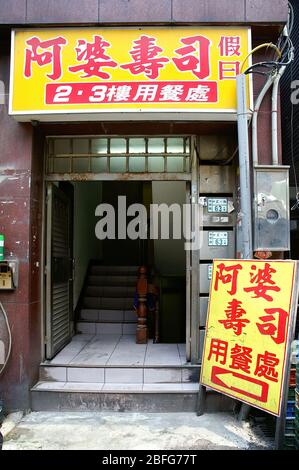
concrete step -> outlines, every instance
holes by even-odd
[[[99,366],[79,364],[72,360],[72,363],[63,365],[44,363],[40,365],[40,381],[60,382],[64,383],[71,382],[97,383],[112,384],[118,383],[127,384],[156,384],[157,386],[163,384],[189,384],[196,383],[198,386],[199,380],[200,366],[192,366],[188,365],[180,366],[161,366],[147,365],[127,366],[117,365],[115,360],[113,365],[108,365],[104,364]]]
[[[134,299],[135,287],[131,286],[99,286],[87,285],[83,294],[87,297],[91,297],[122,298],[127,298]]]
[[[94,265],[90,267],[89,272],[90,274],[95,275],[99,274],[101,275],[105,274],[106,275],[133,275],[137,276],[138,271],[139,267],[137,266],[115,266],[111,265],[107,266],[99,265]]]
[[[132,310],[134,301],[133,297],[131,298],[122,298],[100,297],[102,298],[84,296],[82,303],[82,308],[98,309],[109,310],[109,309],[114,310]]]
[[[31,391],[31,404],[33,411],[69,411],[73,410],[80,411],[92,410],[134,412],[196,412],[197,406],[198,384],[158,384],[123,384],[113,383],[115,384],[75,382],[48,382],[40,381]],[[208,391],[206,401],[206,412],[233,411],[234,400],[212,391]]]
[[[86,321],[97,322],[137,322],[137,315],[135,310],[112,310],[84,309],[80,309],[80,320]]]
[[[76,327],[77,333],[93,335],[134,335],[136,332],[137,322],[127,321],[129,322],[107,322],[109,321],[103,322],[97,321],[93,322],[87,321],[78,321]]]
[[[87,277],[87,285],[92,286],[126,286],[135,287],[137,282],[137,277],[135,274],[129,275],[96,275],[92,274]]]

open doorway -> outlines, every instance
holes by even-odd
[[[47,265],[53,267],[47,278],[47,359],[52,359],[75,337],[80,334],[81,341],[90,336],[102,336],[106,349],[115,347],[115,341],[121,337],[134,343],[136,328],[136,313],[133,309],[138,267],[146,263],[155,273],[155,277],[158,281],[160,290],[159,315],[159,334],[160,342],[176,345],[178,357],[185,354],[186,330],[186,253],[184,249],[184,239],[172,239],[173,229],[170,230],[170,239],[159,239],[134,240],[123,237],[118,238],[119,228],[119,196],[126,197],[126,208],[133,204],[142,204],[149,212],[149,206],[164,204],[168,206],[175,204],[182,206],[186,201],[187,182],[181,181],[76,181],[68,183],[48,183],[48,198],[52,197],[52,204],[48,205],[47,250]],[[114,208],[115,216],[115,239],[97,239],[95,228],[99,218],[96,214],[96,208],[101,204],[108,204]],[[64,248],[65,279],[53,276],[55,261],[55,241],[59,234],[59,248]],[[57,198],[65,202],[68,212],[68,221],[66,224],[66,213],[62,211],[61,206],[54,203]],[[62,298],[62,291],[69,293]],[[130,223],[132,216],[126,220]]]

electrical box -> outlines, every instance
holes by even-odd
[[[210,196],[206,197],[200,197],[200,203],[203,209],[203,218],[202,222],[203,226],[210,226],[208,227],[217,226],[233,226],[235,223],[235,210],[233,202],[233,197],[217,196]]]
[[[7,262],[1,262],[0,265],[0,290],[13,290],[14,288],[12,271]]]
[[[254,251],[290,251],[290,223],[289,200],[289,167],[283,166],[257,166],[254,170],[254,192],[255,196],[254,201]]]
[[[4,261],[0,262],[0,290],[14,290],[18,285],[19,264],[18,260],[14,259],[10,259],[9,261]]]
[[[233,230],[224,230],[214,229],[212,230],[207,230],[202,232],[202,244],[201,251],[200,255],[202,260],[210,260],[224,258],[230,259],[234,258],[235,252],[235,234]]]
[[[199,277],[200,283],[200,293],[203,294],[209,294],[210,289],[210,285],[212,277],[212,270],[213,264],[201,263],[200,266],[200,273]]]

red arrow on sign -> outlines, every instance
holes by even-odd
[[[233,371],[216,366],[213,366],[212,369],[211,380],[214,384],[219,385],[232,391],[237,392],[247,397],[258,400],[262,402],[266,402],[268,397],[269,384],[266,383],[251,377],[243,375]],[[231,385],[228,380],[232,377],[240,379],[240,388],[242,385],[242,381],[253,383],[257,385],[261,386],[261,391],[260,395],[257,395]],[[224,376],[220,379],[219,376]]]

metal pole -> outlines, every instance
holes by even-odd
[[[239,156],[240,180],[240,199],[241,221],[241,228],[242,240],[241,251],[244,259],[251,259],[253,255],[252,238],[252,215],[251,190],[250,167],[249,140],[248,133],[247,93],[246,77],[243,73],[237,77],[237,108],[238,130]],[[245,420],[249,414],[250,406],[242,404],[238,419],[241,420]]]
[[[242,227],[242,232],[243,244],[242,249],[243,259],[252,259],[252,214],[251,191],[250,168],[249,143],[248,134],[247,92],[246,81],[246,75],[242,74],[237,77],[237,107],[238,129],[239,156],[240,178],[240,205],[242,217],[241,221]]]

